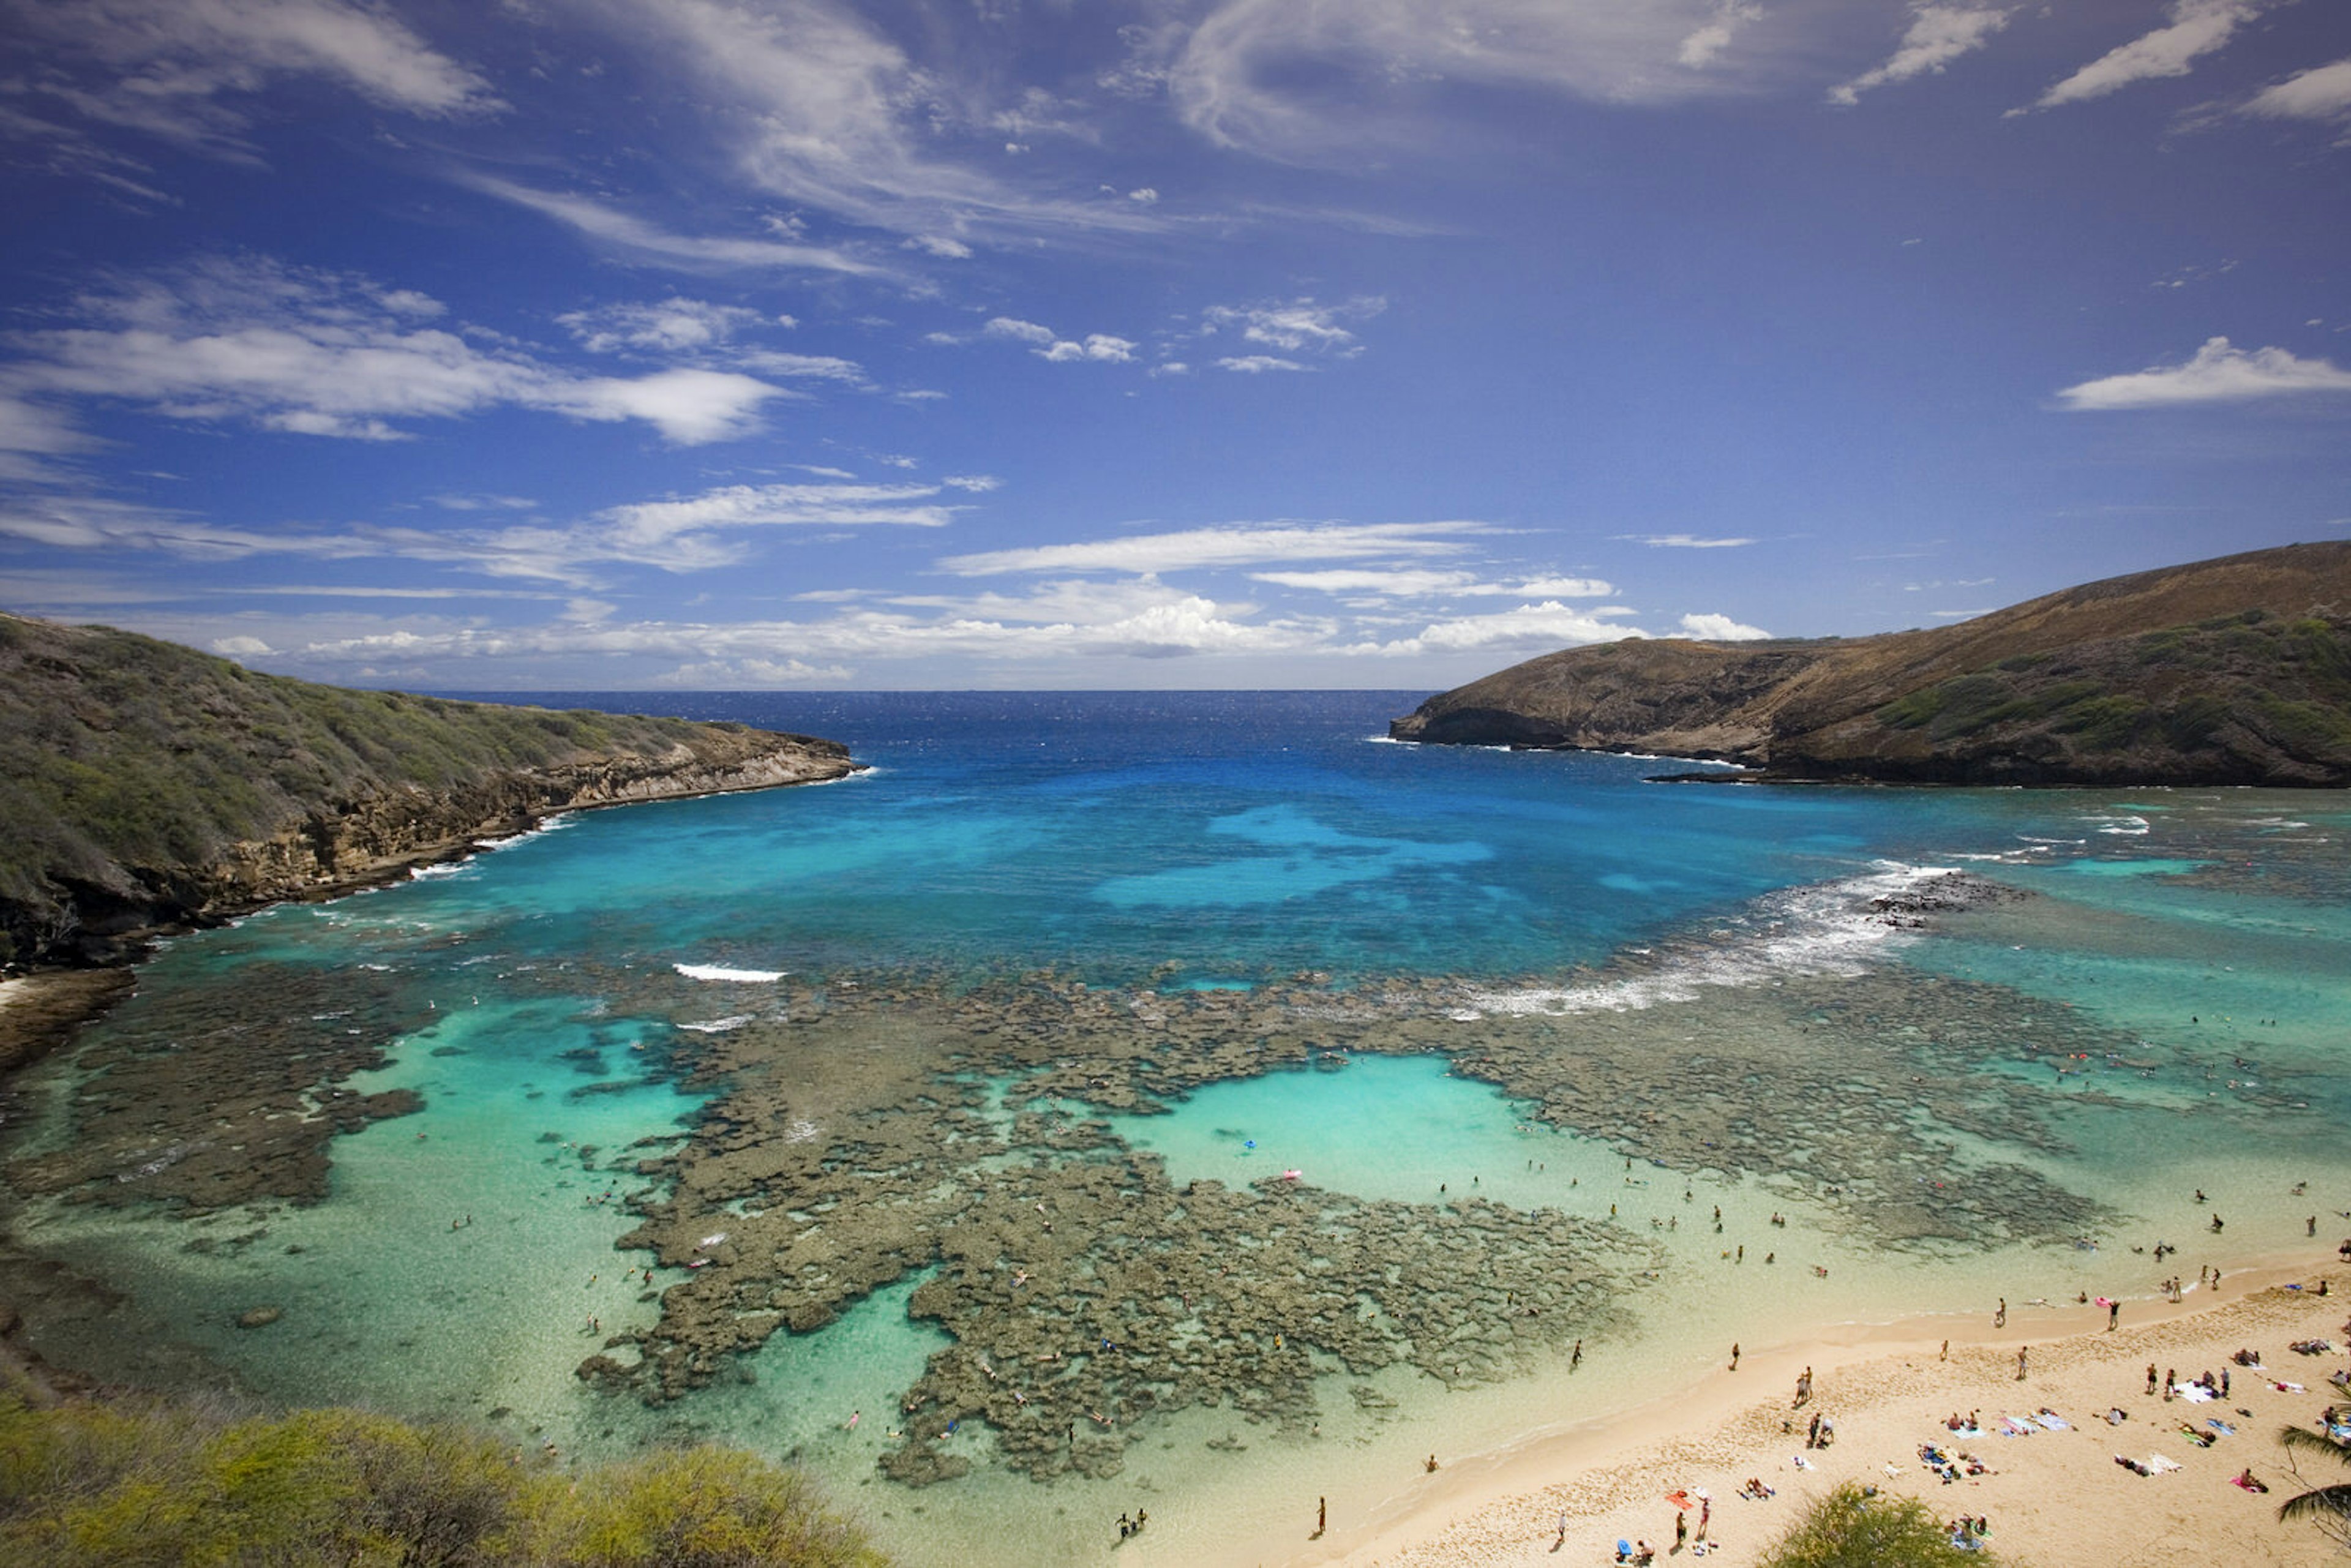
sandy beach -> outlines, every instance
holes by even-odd
[[[1991,1546],[2011,1563],[2150,1566],[2220,1552],[2231,1562],[2313,1565],[2340,1561],[2340,1552],[2310,1524],[2280,1524],[2274,1511],[2284,1496],[2343,1478],[2304,1467],[2297,1479],[2276,1436],[2285,1424],[2314,1428],[2326,1406],[2351,1406],[2351,1396],[2326,1380],[2345,1364],[2351,1272],[2318,1242],[2306,1260],[2270,1260],[2171,1303],[2157,1296],[2126,1300],[2114,1330],[2098,1305],[2015,1303],[1999,1330],[1984,1315],[1927,1317],[1827,1333],[1801,1344],[1753,1349],[1702,1379],[1621,1418],[1593,1422],[1500,1454],[1466,1458],[1405,1481],[1364,1521],[1339,1518],[1316,1540],[1310,1499],[1295,1549],[1265,1553],[1265,1562],[1393,1567],[1613,1562],[1617,1541],[1646,1541],[1664,1563],[1698,1557],[1696,1511],[1689,1548],[1674,1555],[1676,1490],[1711,1496],[1706,1558],[1751,1563],[1812,1499],[1849,1479],[1921,1499],[1942,1518],[1988,1518]],[[2205,1372],[2231,1374],[2228,1396],[2201,1402],[2146,1392],[2148,1364],[2188,1383]],[[1920,1460],[1928,1443],[1980,1458],[1987,1472],[1946,1484]],[[2001,1416],[2037,1416],[2053,1411],[2066,1427],[2001,1436]],[[2116,1463],[2117,1454],[2143,1462],[2158,1454],[2179,1467],[2144,1476]],[[1807,1450],[1813,1414],[1834,1421],[1834,1446]],[[1983,1436],[1957,1437],[1945,1420],[1980,1410]],[[2231,1484],[2247,1467],[2272,1490],[2262,1496]],[[2328,1340],[2331,1354],[2300,1355],[2289,1343]],[[2260,1352],[2265,1372],[2230,1362],[2240,1348]],[[1796,1379],[1810,1367],[1813,1398],[1794,1406]],[[1739,1494],[1756,1477],[1776,1495],[1756,1501]],[[2183,1423],[2214,1437],[2210,1448],[2190,1441]]]

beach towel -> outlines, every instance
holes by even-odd
[[[1952,1437],[1979,1437],[1984,1435],[1982,1429],[1973,1425],[1969,1425],[1950,1429]]]
[[[2044,1428],[2054,1431],[2071,1430],[2070,1424],[2063,1418],[2053,1414],[2044,1414],[2034,1417]]]
[[[1801,1470],[1809,1470],[1814,1468],[1811,1462],[1802,1455],[1792,1456],[1792,1467]]]
[[[2175,1472],[2184,1469],[2179,1463],[2158,1453],[2151,1453],[2147,1462],[2150,1470],[2158,1473]]]
[[[2207,1425],[2225,1435],[2231,1436],[2236,1435],[2236,1427],[2231,1424],[2216,1417],[2207,1419]]]
[[[2271,1385],[2276,1391],[2298,1394],[2305,1392],[2304,1385],[2299,1383],[2282,1380],[2273,1380]]]
[[[2001,1418],[2000,1430],[2002,1436],[2027,1437],[2034,1435],[2038,1429],[2031,1421],[2022,1417],[2007,1416]]]
[[[2214,1400],[2217,1396],[2214,1391],[2194,1384],[2179,1385],[2176,1391],[2179,1396],[2192,1402],[2201,1403]]]

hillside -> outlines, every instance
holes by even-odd
[[[1650,752],[1740,761],[1779,779],[2001,784],[2251,784],[2322,788],[2351,785],[2351,542],[2288,546],[2104,580],[2060,591],[1952,626],[1856,638],[1729,643],[1635,639],[1547,654],[1434,697],[1390,727],[1395,738],[1427,742]]]
[[[837,743],[726,725],[519,707],[326,686],[258,673],[187,648],[101,627],[70,627],[0,613],[0,963],[97,962],[122,956],[127,938],[152,927],[218,920],[276,900],[351,888],[568,809],[838,779],[855,766]]]

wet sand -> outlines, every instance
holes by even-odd
[[[1711,1493],[1710,1558],[1752,1563],[1811,1500],[1850,1479],[1922,1500],[1942,1518],[1988,1517],[1991,1546],[2011,1563],[2129,1568],[2224,1552],[2229,1562],[2312,1565],[2339,1561],[2339,1552],[2311,1524],[2278,1522],[2276,1504],[2297,1491],[2342,1479],[2323,1463],[2294,1475],[2276,1434],[2286,1424],[2314,1429],[2325,1406],[2351,1407],[2351,1397],[2326,1379],[2345,1366],[2351,1274],[2321,1242],[2301,1260],[2274,1259],[2227,1274],[2220,1290],[2192,1290],[2178,1306],[2154,1297],[2126,1299],[2116,1331],[2096,1305],[2012,1306],[2002,1330],[1980,1313],[1854,1325],[1787,1345],[1747,1348],[1735,1373],[1725,1366],[1620,1418],[1595,1421],[1499,1453],[1446,1460],[1435,1473],[1334,1480],[1328,1533],[1312,1538],[1315,1499],[1301,1499],[1298,1537],[1232,1561],[1394,1567],[1611,1562],[1617,1540],[1646,1540],[1665,1563],[1694,1557],[1672,1554],[1676,1489]],[[2146,1394],[2148,1363],[2189,1379],[2228,1367],[2231,1396],[2201,1404]],[[1977,1456],[1991,1472],[1944,1485],[1920,1460],[1926,1443]],[[2072,1425],[2026,1437],[1999,1436],[1999,1416],[2033,1415],[2046,1408]],[[1835,1446],[1807,1452],[1805,1432],[1813,1411],[1834,1420]],[[2181,1469],[2144,1478],[2115,1463],[2115,1455],[2177,1460]],[[2216,1417],[2237,1428],[2200,1449],[2179,1428]],[[1985,1435],[1963,1439],[1945,1428],[1949,1415],[1980,1410]],[[2335,1354],[2305,1357],[2286,1347],[2304,1338],[2332,1341]],[[1795,1379],[1808,1366],[1814,1374],[1812,1403],[1793,1408]],[[2267,1374],[2228,1362],[2240,1347],[2262,1352]],[[2253,1495],[2231,1481],[2247,1467],[2273,1490]],[[1777,1491],[1764,1501],[1737,1495],[1750,1476]],[[2028,1376],[2017,1380],[2018,1350],[2029,1347]]]

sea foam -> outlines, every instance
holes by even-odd
[[[1872,872],[1855,877],[1789,889],[1759,899],[1727,930],[1730,939],[1719,945],[1677,943],[1641,972],[1581,986],[1472,992],[1471,1000],[1483,1012],[1510,1015],[1566,1015],[1602,1010],[1620,1011],[1689,1000],[1700,986],[1740,987],[1763,984],[1789,975],[1858,974],[1873,953],[1912,934],[1889,917],[1883,902],[1958,873],[1957,867],[1928,867],[1881,861]]]

